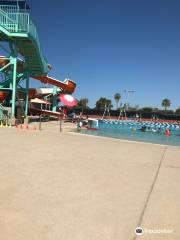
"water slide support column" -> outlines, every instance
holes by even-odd
[[[55,112],[57,111],[57,88],[55,85],[53,88],[53,102],[52,111]]]
[[[25,106],[25,114],[27,118],[28,115],[28,100],[29,86],[29,76],[27,76],[26,79],[26,93]]]
[[[29,75],[27,75],[26,78],[26,83],[25,98],[25,116],[24,123],[27,124],[28,124],[28,102],[29,98],[28,100],[29,88]]]
[[[11,123],[14,124],[15,124],[15,112],[16,102],[16,98],[17,82],[16,83],[17,75],[17,60],[18,56],[16,46],[11,42],[10,41],[9,45],[11,52],[10,61],[12,65],[12,92],[11,109]]]
[[[12,96],[11,111],[11,118],[14,119],[15,119],[15,113],[16,97],[16,88],[17,82],[16,84],[17,68],[17,58],[15,57],[11,57],[11,62],[13,66],[12,77]]]

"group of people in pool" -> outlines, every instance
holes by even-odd
[[[145,126],[143,126],[139,129],[137,130],[140,130],[142,132],[150,132],[159,133],[159,134],[163,133],[167,136],[171,136],[171,131],[168,127],[165,131],[165,133],[162,128],[157,128],[157,129]],[[134,128],[131,130],[136,131],[136,129]]]

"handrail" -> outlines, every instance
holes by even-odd
[[[9,117],[10,119],[10,115],[9,111],[4,108],[0,102],[0,120],[2,124],[2,121],[6,121],[6,124]]]
[[[5,8],[2,9],[0,5],[0,25],[6,29],[8,31],[12,33],[26,33],[36,42],[38,49],[39,53],[42,63],[44,71],[46,71],[47,67],[47,62],[45,58],[44,57],[43,53],[38,36],[36,27],[31,19],[30,14],[26,12],[19,12],[19,9],[17,8],[10,9],[12,10],[10,12],[9,7],[7,9]]]
[[[4,108],[2,104],[0,102],[0,109],[4,110]]]
[[[4,115],[3,117],[4,114],[3,113],[4,108],[0,102],[0,120],[3,120]]]
[[[14,21],[10,18],[9,18],[6,12],[0,8],[1,15],[2,13],[4,16],[5,17],[9,20],[12,21]]]

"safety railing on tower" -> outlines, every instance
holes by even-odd
[[[47,67],[47,62],[43,55],[42,49],[40,43],[36,27],[31,18],[29,13],[26,11],[22,12],[24,11],[16,6],[4,5],[0,5],[0,26],[2,27],[11,33],[24,33],[28,34],[31,38],[33,38],[37,45],[39,52],[40,57],[45,68]]]

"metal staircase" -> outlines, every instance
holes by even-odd
[[[31,18],[29,13],[24,10],[20,9],[16,6],[6,5],[0,5],[0,38],[5,39],[14,43],[17,48],[18,53],[24,56],[26,65],[26,70],[28,71],[29,75],[34,76],[47,75],[48,71],[48,65],[47,61],[43,55],[38,36],[36,28]]]
[[[50,67],[47,62],[42,52],[37,32],[36,27],[31,18],[29,8],[30,7],[26,8],[27,4],[25,0],[7,0],[5,1],[0,1],[0,47],[8,51],[8,56],[4,57],[4,60],[1,56],[1,64],[0,71],[3,77],[0,82],[0,91],[10,92],[9,96],[12,96],[8,100],[8,107],[11,103],[11,118],[14,122],[15,117],[15,113],[18,90],[24,91],[25,98],[25,114],[22,115],[27,116],[28,112],[28,102],[29,80],[30,77],[47,76]],[[9,45],[9,52],[1,43],[5,42]],[[24,90],[21,84],[22,79],[24,82]],[[18,58],[21,54],[21,60]]]

